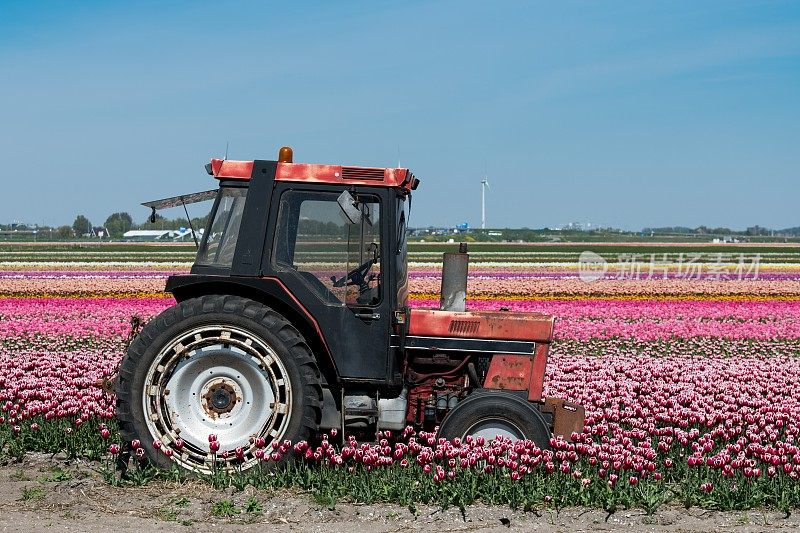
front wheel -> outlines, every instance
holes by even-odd
[[[472,394],[457,404],[444,418],[439,429],[439,435],[450,440],[457,438],[463,439],[468,436],[483,437],[487,442],[499,436],[516,440],[531,440],[541,449],[548,449],[550,445],[550,431],[540,411],[526,399],[512,393],[500,391],[480,391]]]
[[[236,296],[209,295],[180,302],[150,321],[131,344],[121,366],[118,390],[117,411],[122,436],[127,441],[140,440],[151,462],[163,468],[175,464],[188,471],[208,473],[214,468],[247,469],[259,463],[259,448],[269,456],[273,451],[272,443],[306,440],[316,432],[321,415],[322,398],[319,372],[309,348],[300,334],[285,318],[263,304]],[[210,444],[209,435],[215,435],[217,444]],[[158,448],[152,445],[156,440],[161,444]]]

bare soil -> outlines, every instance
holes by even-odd
[[[504,507],[470,506],[464,515],[456,508],[444,510],[431,506],[419,506],[413,509],[391,504],[363,505],[342,502],[332,508],[316,503],[310,495],[294,491],[256,491],[250,487],[242,492],[215,490],[201,482],[179,483],[153,482],[143,487],[113,487],[105,483],[96,471],[98,465],[79,461],[61,461],[47,456],[30,454],[23,462],[0,465],[0,531],[189,531],[201,528],[205,531],[290,531],[309,532],[352,531],[390,532],[411,530],[442,531],[599,531],[621,529],[632,531],[682,531],[691,532],[727,530],[747,532],[800,529],[800,515],[785,516],[773,511],[719,512],[697,509],[665,508],[650,516],[639,510],[617,512],[609,517],[601,510],[571,509],[538,513],[514,511]]]

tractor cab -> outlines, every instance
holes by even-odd
[[[468,255],[465,245],[444,257],[441,306],[437,309],[408,308],[407,225],[412,193],[420,183],[408,169],[294,163],[291,149],[283,147],[277,160],[234,161],[213,158],[205,170],[219,182],[218,189],[143,204],[154,210],[214,197],[213,206],[199,240],[196,259],[189,273],[169,277],[166,286],[178,303],[153,319],[133,341],[122,365],[118,387],[118,413],[124,437],[181,443],[181,453],[168,458],[151,451],[151,460],[168,467],[171,461],[188,470],[207,471],[217,458],[210,455],[207,434],[218,435],[227,447],[245,450],[226,459],[232,468],[245,469],[256,463],[254,437],[272,441],[309,439],[318,432],[336,428],[343,433],[375,434],[381,429],[401,429],[408,425],[433,430],[448,438],[481,435],[488,439],[497,435],[534,440],[544,448],[553,434],[566,438],[583,427],[583,408],[560,399],[543,398],[544,373],[554,320],[545,314],[505,312],[470,312],[466,310]]]
[[[328,360],[324,370],[334,379],[390,387],[402,384],[398,354],[389,347],[395,327],[405,319],[408,291],[406,239],[406,223],[411,192],[420,183],[408,169],[387,169],[292,163],[290,150],[285,148],[279,161],[242,162],[214,159],[205,168],[220,184],[190,275],[171,276],[166,287],[180,301],[214,289],[276,304],[315,345],[314,349]]]

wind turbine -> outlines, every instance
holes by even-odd
[[[482,210],[481,225],[481,229],[486,229],[485,200],[485,194],[486,190],[490,188],[488,180],[485,175],[481,183],[481,192],[482,192],[481,196]]]

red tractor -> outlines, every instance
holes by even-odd
[[[408,308],[407,226],[411,195],[420,182],[408,169],[293,163],[291,149],[283,147],[277,161],[237,161],[212,159],[205,169],[219,181],[219,189],[144,204],[155,209],[215,198],[190,274],[170,276],[165,286],[178,302],[147,323],[131,343],[121,365],[117,386],[117,414],[125,440],[141,439],[153,463],[167,467],[172,463],[191,471],[208,472],[213,464],[242,470],[257,464],[256,444],[308,440],[328,430],[374,436],[380,430],[400,430],[409,425],[452,438],[476,435],[529,439],[546,449],[552,434],[567,437],[583,429],[583,407],[557,399],[542,397],[543,381],[554,320],[548,315],[505,311],[465,312],[468,255],[464,244],[459,252],[444,254],[441,309]],[[225,458],[210,449],[209,434],[215,434],[222,451],[241,449]],[[148,445],[155,440],[174,449],[170,457]]]

